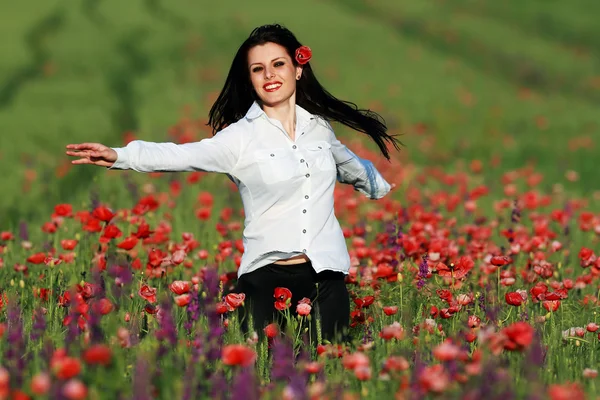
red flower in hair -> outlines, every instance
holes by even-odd
[[[307,46],[301,46],[296,50],[295,54],[295,58],[298,64],[303,65],[309,62],[312,56],[312,52],[310,48]]]

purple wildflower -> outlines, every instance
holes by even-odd
[[[521,215],[521,211],[518,205],[518,201],[516,200],[515,199],[511,215],[511,221],[514,223],[518,223],[520,220]]]
[[[34,319],[31,331],[30,336],[31,341],[37,341],[43,334],[46,328],[46,323],[44,315],[42,311],[38,309],[39,310],[34,310]]]
[[[140,354],[137,359],[134,373],[133,382],[133,395],[132,400],[150,400],[153,398],[150,393],[151,383],[148,367],[149,364],[145,357]]]
[[[187,316],[187,320],[184,324],[184,327],[189,335],[191,335],[194,324],[199,319],[200,315],[200,306],[199,302],[198,293],[196,289],[192,288],[190,292],[191,299],[189,304],[187,305],[186,312]]]
[[[172,313],[172,305],[170,300],[168,297],[164,297],[160,307],[159,315],[159,319],[160,329],[157,330],[155,334],[157,339],[162,342],[166,340],[170,345],[172,349],[177,343],[177,331],[174,319]]]
[[[23,320],[17,302],[13,300],[9,303],[7,315],[7,326],[6,339],[9,345],[6,348],[4,355],[3,364],[9,372],[11,380],[15,387],[21,387],[23,384],[23,374],[29,357],[22,356],[26,353],[26,344],[23,335]]]
[[[253,368],[249,367],[250,368],[241,368],[235,377],[231,391],[230,399],[235,400],[241,399],[254,400],[258,400],[260,396],[258,389],[258,385],[256,379]]]
[[[21,221],[19,225],[19,236],[22,241],[28,241],[29,239],[29,235],[27,222],[23,221]]]
[[[417,288],[420,289],[424,287],[426,283],[426,279],[429,272],[428,262],[427,264],[428,257],[425,253],[422,257],[422,261],[419,265],[419,269],[418,276],[419,279],[417,283]]]

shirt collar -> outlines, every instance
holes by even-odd
[[[314,119],[314,116],[306,110],[296,104],[296,111],[297,123],[300,127],[300,125]],[[255,100],[247,112],[245,118],[251,121],[263,115],[267,115]]]

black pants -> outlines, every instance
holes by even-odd
[[[274,291],[276,287],[286,287],[292,292],[292,301],[289,309],[292,316],[296,316],[296,308],[298,301],[305,297],[309,298],[312,303],[310,331],[311,340],[315,343],[317,338],[316,323],[318,316],[321,328],[321,338],[337,344],[343,341],[348,341],[349,314],[350,310],[349,296],[342,272],[326,271],[316,274],[310,261],[304,263],[287,265],[269,264],[249,273],[243,274],[239,279],[235,292],[239,293],[243,292],[246,296],[245,306],[240,308],[240,315],[244,332],[248,333],[248,313],[252,315],[254,329],[260,337],[264,337],[264,327],[272,322],[277,322],[281,325],[285,324],[281,317],[281,312],[275,309]]]

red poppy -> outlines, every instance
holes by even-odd
[[[103,206],[99,206],[93,210],[92,215],[95,218],[101,221],[108,222],[113,218],[115,214],[109,209],[107,207]]]
[[[296,60],[298,64],[303,65],[309,62],[312,56],[312,50],[307,46],[300,46],[297,50],[296,48],[295,56],[295,60]]]
[[[156,293],[157,289],[156,288],[152,288],[145,284],[139,289],[138,293],[140,296],[149,302],[152,303],[156,302]]]
[[[226,302],[222,301],[224,302],[221,302],[216,305],[216,310],[217,314],[221,315],[226,313],[230,311],[232,311],[230,306]]]
[[[176,304],[180,307],[183,307],[189,304],[191,300],[191,295],[188,293],[180,295],[176,296],[175,296],[174,300]]]
[[[132,235],[136,237],[139,239],[144,239],[150,237],[150,235],[154,233],[155,232],[151,231],[148,224],[144,222],[142,222],[138,227],[137,231]]]
[[[55,213],[59,216],[66,217],[71,217],[72,215],[72,205],[68,204],[59,204],[54,207],[54,209]]]
[[[27,262],[29,262],[33,264],[42,264],[46,258],[47,255],[44,253],[36,253],[27,258]]]
[[[222,348],[222,360],[224,364],[232,366],[239,365],[245,367],[252,365],[255,361],[257,356],[256,352],[250,348],[243,345],[237,344],[230,344],[232,345],[227,345]]]
[[[474,264],[473,260],[469,257],[463,256],[455,263],[451,263],[447,265],[441,262],[437,264],[436,268],[439,276],[447,277],[455,279],[460,279],[467,275],[468,272],[473,268]]]
[[[508,264],[512,262],[512,260],[510,257],[504,256],[493,256],[490,261],[491,264],[495,266],[503,266]]]
[[[520,351],[529,346],[533,340],[534,330],[532,326],[525,322],[520,321],[508,326],[501,331],[507,339],[504,343],[504,349],[512,351]]]
[[[273,338],[279,334],[279,328],[277,324],[275,323],[271,323],[264,328],[264,331],[267,337],[269,338]]]
[[[112,359],[112,353],[111,349],[107,346],[103,344],[95,344],[84,350],[82,359],[89,365],[101,365],[106,366],[110,364]]]
[[[116,225],[110,224],[106,226],[102,235],[103,238],[110,239],[117,238],[122,236],[122,232],[121,231]]]
[[[0,233],[0,240],[5,241],[13,240],[14,239],[14,235],[10,232],[8,231],[4,231]]]
[[[74,377],[78,375],[81,371],[81,364],[78,359],[70,357],[65,356],[52,360],[51,364],[56,376],[60,379],[69,379]]]
[[[363,297],[365,298],[356,298],[353,300],[357,307],[358,308],[366,308],[373,304],[375,297],[370,295],[368,296]]]
[[[95,311],[102,315],[106,315],[110,313],[114,308],[114,307],[110,300],[106,298],[102,298],[93,304],[93,307]]]
[[[245,299],[245,294],[243,293],[231,293],[226,296],[225,301],[226,301],[228,305],[232,307],[232,309],[235,309],[242,305]]]
[[[138,242],[138,238],[135,236],[130,236],[125,239],[119,243],[117,245],[118,248],[129,251],[130,250],[131,250],[135,247]]]
[[[64,250],[69,251],[74,249],[78,243],[78,240],[70,239],[64,239],[62,240],[61,241],[61,245]]]
[[[178,280],[177,281],[173,281],[169,286],[170,291],[177,295],[181,295],[189,292],[191,285],[192,284],[188,281],[184,281]]]
[[[509,292],[505,294],[505,299],[507,303],[508,304],[514,306],[520,306],[523,302],[523,298],[520,293],[516,292]]]
[[[384,313],[388,316],[394,315],[396,314],[398,310],[398,306],[384,306],[383,309]]]
[[[275,305],[276,309],[281,311],[286,309],[290,307],[292,294],[290,290],[286,288],[281,287],[277,287],[274,291],[274,297],[276,298]]]

